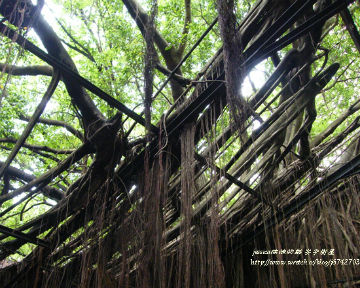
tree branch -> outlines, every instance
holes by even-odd
[[[63,43],[71,49],[75,51],[76,51],[84,56],[91,61],[96,64],[96,62],[94,58],[93,59],[92,55],[88,54],[75,46],[69,43],[63,39],[60,39],[62,43]]]
[[[45,158],[51,159],[52,160],[57,163],[61,161],[56,157],[52,155],[45,152],[43,152],[39,150],[31,150],[29,149],[32,153],[37,154]],[[0,148],[5,150],[9,151],[13,150],[11,148],[3,145],[0,145]],[[44,163],[42,159],[40,158],[38,158],[38,159]],[[4,178],[6,174],[6,172],[5,171]]]
[[[353,19],[351,15],[349,10],[346,8],[340,12],[340,14],[352,39],[359,53],[360,53],[360,35],[357,29]]]
[[[62,29],[71,40],[72,41],[82,49],[80,49],[62,40],[62,42],[72,49],[80,53],[90,60],[91,61],[96,64],[96,62],[94,58],[91,54],[89,50],[83,45],[77,41],[65,27],[57,18],[58,25],[59,24]]]
[[[181,41],[177,50],[178,57],[181,58],[184,53],[184,51],[186,47],[189,30],[191,21],[191,0],[184,0],[185,6],[185,18]]]
[[[37,152],[38,150],[52,153],[57,154],[70,154],[74,152],[74,150],[58,150],[51,148],[47,146],[34,145],[25,143],[22,146],[29,149],[29,150]],[[17,141],[17,139],[11,138],[0,138],[0,143],[16,143]]]
[[[45,108],[47,103],[55,91],[60,79],[60,72],[57,70],[55,70],[53,76],[49,85],[41,101],[37,107],[34,113],[23,132],[16,142],[15,145],[10,153],[7,158],[5,164],[0,167],[0,179],[4,172],[16,156],[19,151],[29,136]]]
[[[102,53],[103,51],[103,49],[99,40],[95,37],[95,33],[92,31],[91,26],[88,20],[86,15],[85,14],[83,9],[80,9],[81,20],[83,21],[93,41],[95,42],[98,52]]]
[[[166,63],[167,68],[172,71],[176,69],[177,74],[181,75],[181,69],[176,67],[181,60],[181,56],[174,47],[170,46],[167,42],[161,35],[155,27],[151,27],[154,31],[154,42],[158,48]],[[148,15],[136,1],[137,0],[122,0],[127,9],[130,14],[135,21],[142,34],[145,40],[145,28],[148,24],[150,20]],[[182,94],[184,90],[182,86],[176,81],[173,78],[170,82],[171,86],[173,99],[176,101]]]
[[[32,180],[28,183],[12,192],[5,195],[0,196],[0,204],[14,197],[19,195],[24,192],[29,190],[34,187],[45,187],[51,181],[67,169],[72,165],[78,161],[84,156],[94,151],[92,146],[88,141],[75,151],[68,157],[60,163],[55,167],[38,177]]]
[[[63,127],[64,128],[75,136],[81,140],[84,140],[84,136],[83,136],[82,132],[81,132],[65,122],[57,120],[43,118],[39,118],[38,121],[38,123],[40,123],[48,125]],[[29,121],[30,119],[30,117],[24,115],[20,115],[19,118],[21,120],[25,121]]]
[[[4,63],[0,63],[0,70],[3,72],[10,74],[14,76],[36,76],[41,75],[48,76],[52,76],[53,70],[52,66],[43,65],[21,66],[11,65]]]
[[[36,177],[32,175],[26,173],[22,170],[19,169],[12,166],[9,166],[7,170],[7,174],[10,178],[14,178],[19,179],[26,182],[30,182],[36,179]],[[54,187],[46,186],[41,189],[41,190],[45,196],[58,201],[64,198],[64,193]],[[5,163],[0,161],[0,166],[1,166]]]
[[[328,125],[326,129],[317,135],[315,136],[310,145],[311,148],[318,146],[318,145],[336,130],[336,128],[340,126],[349,116],[353,114],[357,111],[360,110],[360,100],[358,100],[354,103],[341,115],[338,118]]]
[[[348,69],[353,63],[355,60],[356,59],[352,59],[350,62],[342,71],[336,78],[331,85],[327,86],[328,87],[321,92],[325,92],[333,88],[336,84],[342,82],[346,82],[343,80],[339,80],[345,73]],[[356,79],[352,79],[350,80],[354,80]]]
[[[33,208],[37,206],[44,205],[46,205],[51,207],[54,205],[52,205],[47,202],[43,201],[44,202],[41,202],[34,204],[27,208],[25,206],[26,204],[24,205],[23,210],[19,212],[14,212],[16,213],[6,215],[6,217],[2,218],[2,221],[5,222],[6,220],[14,217],[20,215],[20,219],[23,215],[23,213],[25,213],[32,209]],[[22,221],[22,220],[23,219],[19,220]],[[27,209],[24,209],[25,208]]]
[[[123,0],[123,2],[127,9],[130,14],[135,21],[143,36],[145,36],[145,28],[147,24],[149,21],[149,17],[145,11],[143,9],[136,1],[137,0]],[[169,52],[165,49],[170,45],[167,42],[155,28],[154,30],[154,41],[157,46],[162,54],[166,54]]]
[[[85,129],[92,128],[88,135],[91,136],[91,134],[104,124],[104,117],[83,87],[71,77],[67,75],[62,75],[62,77],[68,92],[73,102],[77,107],[80,110]],[[62,60],[62,62],[66,63],[74,72],[78,73],[75,65],[71,58],[61,43],[61,41],[53,30],[40,14],[35,24],[34,28],[48,52],[52,56]]]
[[[186,78],[181,75],[177,74],[173,74],[172,77],[175,80],[180,84],[185,87],[191,83],[193,82],[191,80]],[[165,67],[159,63],[156,63],[156,66],[157,70],[158,70],[165,75],[169,76],[171,73],[172,72]]]

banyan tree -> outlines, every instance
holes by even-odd
[[[0,287],[217,287],[356,287],[360,282],[360,133],[360,57],[360,2],[348,0],[275,0],[242,1],[226,0],[112,0],[1,0],[0,107]]]

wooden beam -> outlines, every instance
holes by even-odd
[[[49,248],[49,243],[41,239],[34,237],[28,235],[24,233],[7,227],[0,224],[0,232],[6,235],[11,236],[24,241],[32,243],[36,245],[43,246],[41,247]]]

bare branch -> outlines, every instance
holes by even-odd
[[[27,173],[23,172],[25,171],[19,169],[12,166],[8,166],[7,173],[10,178],[13,178],[21,180],[21,181],[30,182],[36,179],[36,177]],[[58,201],[64,198],[64,193],[54,187],[46,186],[41,189],[41,190],[44,195],[50,198]],[[1,166],[5,163],[0,161],[0,166]]]
[[[95,59],[94,58],[91,54],[89,50],[72,36],[72,35],[58,19],[57,20],[58,24],[60,25],[62,29],[71,40],[72,41],[78,46],[82,48],[80,49],[62,40],[64,44],[65,44],[76,51],[80,53],[86,57],[91,61],[95,63],[96,63]]]
[[[0,63],[0,70],[6,73],[10,74],[14,76],[36,76],[41,75],[48,76],[52,76],[53,70],[52,66],[43,65],[21,66],[11,65],[4,63]]]
[[[28,149],[34,154],[36,154],[42,156],[42,157],[50,159],[57,163],[61,161],[56,157],[51,154],[47,153],[48,152],[43,152],[39,150],[32,150]],[[0,145],[0,148],[4,150],[10,151],[13,150],[9,147],[2,145]],[[43,159],[42,158],[38,158],[38,160],[44,163]],[[4,176],[5,178],[6,173],[5,171]]]
[[[82,133],[81,132],[65,122],[57,120],[43,118],[39,118],[38,121],[38,123],[40,123],[48,125],[63,127],[64,128],[75,136],[81,140],[84,140],[84,137]],[[19,118],[24,121],[29,121],[30,119],[30,117],[24,115],[20,115]]]
[[[29,150],[37,152],[38,150],[52,153],[57,154],[70,154],[74,152],[74,150],[58,150],[51,148],[47,146],[32,145],[30,144],[24,143],[22,146],[29,149]],[[17,139],[11,138],[0,138],[0,143],[16,143],[17,141]]]
[[[67,158],[60,163],[57,166],[38,177],[32,180],[28,183],[12,192],[5,195],[0,196],[0,204],[16,196],[17,196],[26,191],[28,191],[34,187],[41,188],[47,185],[55,178],[67,169],[72,165],[78,161],[84,156],[92,152],[94,153],[93,148],[89,142],[85,143],[80,148],[75,151]]]
[[[2,218],[2,222],[3,220],[4,222],[8,219],[12,218],[18,215],[20,215],[21,218],[22,216],[22,214],[27,212],[33,208],[37,206],[44,205],[46,205],[51,207],[54,206],[50,204],[45,201],[44,201],[42,202],[41,202],[34,204],[27,208],[25,207],[25,204],[24,207],[26,209],[19,212],[14,213],[9,215],[7,215],[7,217]]]
[[[72,50],[76,51],[84,56],[91,61],[96,64],[96,62],[94,58],[93,58],[91,54],[88,54],[75,46],[69,43],[63,39],[61,39],[62,44],[63,43],[71,49],[74,49]]]
[[[325,90],[324,88],[322,92],[328,91],[329,90],[333,88],[337,83],[341,82],[345,82],[345,80],[339,80],[345,73],[353,63],[355,60],[356,59],[352,59],[350,62],[342,71],[336,78],[331,85],[329,85]],[[350,79],[353,80],[355,79]]]
[[[191,21],[191,0],[184,0],[185,4],[185,18],[181,41],[177,50],[177,53],[179,57],[183,57],[182,56],[186,47],[189,30]]]
[[[189,79],[185,78],[181,75],[177,74],[173,74],[172,77],[175,80],[180,84],[185,87],[191,83],[193,82]],[[168,76],[171,74],[171,71],[167,69],[167,68],[163,66],[159,63],[156,63],[156,68],[162,73]]]
[[[92,31],[91,26],[83,10],[84,9],[80,9],[81,19],[84,23],[89,33],[96,45],[98,52],[103,52],[103,50],[100,41],[95,37],[95,33]]]

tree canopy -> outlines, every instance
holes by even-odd
[[[0,282],[5,287],[327,287],[341,283],[351,286],[359,281],[360,205],[359,181],[360,149],[359,126],[360,2],[337,0],[260,0],[256,1],[212,0],[175,1],[163,0],[0,0],[1,24],[0,81]],[[328,262],[346,260],[352,263],[308,265],[315,259]],[[280,261],[266,266],[255,264],[257,260]],[[304,261],[308,264],[291,265],[288,261]],[[258,255],[259,251],[272,251],[271,255]]]

